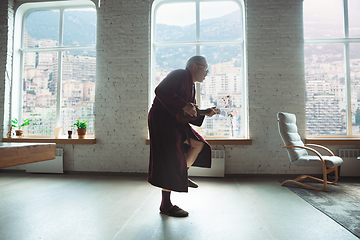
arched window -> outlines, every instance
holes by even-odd
[[[356,0],[304,0],[304,13],[303,17],[304,23],[304,33],[305,43],[304,47],[305,61],[306,101],[306,128],[307,136],[343,136],[360,135],[360,32],[360,2]]]
[[[59,1],[55,2],[25,3],[18,8],[15,16],[13,80],[12,109],[12,119],[16,118],[20,120],[30,119],[31,124],[23,130],[26,135],[53,135],[53,127],[63,126],[65,130],[70,130],[72,125],[77,119],[84,120],[90,120],[88,127],[89,135],[94,134],[94,109],[96,65],[96,22],[97,22],[95,5],[90,1],[80,1],[64,2]]]
[[[214,105],[221,109],[221,114],[211,118],[207,118],[199,130],[204,137],[225,138],[244,138],[248,136],[247,111],[246,73],[245,50],[244,7],[242,1],[208,1],[204,0],[186,1],[163,1],[159,0],[154,2],[152,10],[152,46],[150,103],[154,96],[154,90],[158,83],[172,70],[180,68],[184,69],[187,59],[194,55],[201,55],[207,58],[210,72],[202,84],[197,83],[197,102],[201,109],[205,109]]]

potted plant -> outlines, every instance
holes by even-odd
[[[26,119],[22,122],[24,123],[20,123],[17,118],[14,119],[10,121],[12,122],[11,126],[15,128],[19,128],[16,130],[15,129],[16,136],[21,137],[23,136],[23,130],[21,130],[22,127],[27,126],[30,124],[30,120],[28,119]]]
[[[84,139],[86,134],[87,125],[86,123],[90,121],[88,120],[81,120],[83,121],[78,120],[73,124],[74,125],[72,126],[77,128],[77,131],[79,139]]]

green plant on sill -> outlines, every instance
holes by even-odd
[[[72,126],[77,128],[78,129],[87,129],[87,125],[86,123],[91,121],[87,120],[81,120],[83,121],[77,120]]]
[[[12,124],[11,125],[12,127],[17,128],[18,128],[20,131],[21,127],[28,126],[30,124],[30,120],[29,119],[25,119],[23,123],[21,124],[16,117],[15,119],[11,120]]]

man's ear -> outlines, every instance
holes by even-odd
[[[197,64],[195,63],[194,62],[191,68],[196,69],[197,68]],[[194,65],[195,65],[195,66],[194,67]]]

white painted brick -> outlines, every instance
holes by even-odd
[[[11,66],[12,60],[13,22],[13,12],[14,0],[9,0],[7,1],[2,1],[0,5],[0,136],[4,136],[8,132],[9,126],[10,97],[10,90],[11,82],[10,80],[12,67]]]

